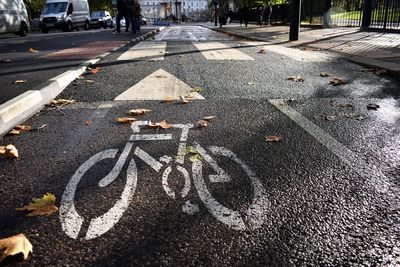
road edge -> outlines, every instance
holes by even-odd
[[[351,62],[370,68],[381,69],[387,69],[388,73],[400,81],[400,66],[399,64],[384,62],[376,59],[372,59],[354,55],[352,55],[336,51],[324,50],[325,51],[339,55],[344,59]],[[241,34],[229,32],[219,28],[215,28],[207,26],[208,25],[200,25],[205,28],[213,30],[218,32],[227,34],[231,36],[243,38],[252,41],[269,42],[261,38],[252,37],[250,36],[246,36]],[[315,48],[304,44],[297,44],[294,46],[288,46],[291,48],[304,47]]]
[[[81,64],[80,67],[68,70],[53,78],[49,79],[46,85],[40,89],[36,90],[30,90],[0,105],[0,137],[4,136],[8,132],[17,125],[25,121],[41,110],[44,106],[48,104],[54,99],[72,82],[86,71],[88,67],[95,64],[105,57],[127,45],[145,40],[165,29],[165,27],[159,27],[143,35],[137,37],[123,44],[113,48],[108,52],[99,55]]]

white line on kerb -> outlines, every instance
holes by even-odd
[[[364,178],[368,179],[379,193],[385,193],[389,188],[390,183],[385,175],[378,170],[376,166],[369,164],[364,161],[355,153],[346,147],[302,115],[292,108],[287,105],[286,101],[279,99],[271,99],[269,102],[301,127],[323,145],[344,162],[351,167],[360,175]]]

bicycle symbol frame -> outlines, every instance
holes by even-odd
[[[213,146],[207,147],[212,154],[227,157],[241,167],[249,178],[254,192],[252,202],[247,210],[242,214],[226,207],[221,204],[212,196],[205,183],[202,172],[203,163],[208,163],[216,174],[208,175],[209,181],[213,183],[230,182],[231,178],[204,149],[198,143],[194,142],[194,147],[204,160],[192,162],[192,180],[200,199],[212,215],[218,220],[234,230],[252,230],[258,228],[263,224],[265,216],[265,210],[270,203],[265,189],[258,178],[243,161],[238,158],[233,152],[223,147]],[[67,185],[61,200],[60,211],[60,219],[63,230],[70,238],[77,239],[84,221],[83,217],[78,214],[75,207],[74,200],[77,187],[84,174],[97,163],[105,159],[115,159],[119,149],[109,149],[97,153],[84,162],[76,171]],[[128,164],[125,186],[120,198],[111,209],[102,215],[91,220],[85,238],[87,240],[93,239],[102,235],[111,229],[120,219],[128,207],[131,199],[135,192],[138,178],[138,171],[133,157]],[[113,169],[99,181],[99,186],[104,187],[113,182],[119,175],[126,162],[135,142],[142,141],[156,141],[169,140],[173,138],[172,134],[140,134],[140,127],[148,124],[148,121],[136,121],[131,126],[133,133],[123,149]],[[161,181],[164,190],[169,197],[175,200],[176,194],[168,183],[168,177],[172,170],[172,156],[163,156],[158,160],[154,158],[136,145],[133,154],[158,173],[164,167],[163,163],[170,164],[163,172]],[[191,124],[173,124],[173,128],[178,128],[182,130],[177,155],[175,159],[177,169],[183,176],[185,180],[185,185],[180,193],[182,198],[186,197],[192,187],[189,173],[183,166],[185,157],[189,130],[195,126]],[[198,206],[187,201],[182,210],[193,208],[198,210]]]

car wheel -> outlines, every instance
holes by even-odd
[[[103,23],[103,28],[106,29],[107,29],[107,22],[105,20]]]
[[[86,21],[84,26],[84,30],[89,30],[90,28],[89,22],[87,21]]]
[[[28,28],[25,22],[21,22],[19,33],[20,36],[26,36],[27,32],[28,32]]]

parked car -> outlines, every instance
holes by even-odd
[[[51,29],[61,29],[64,31],[71,31],[74,29],[83,28],[88,31],[90,25],[89,6],[87,0],[47,0],[40,17],[40,28],[43,33],[47,33]]]
[[[102,27],[105,29],[108,27],[112,28],[113,24],[113,21],[108,11],[95,11],[91,13],[90,18],[90,27]]]
[[[13,32],[18,34],[21,36],[25,36],[29,30],[30,26],[28,13],[25,5],[23,0],[0,0],[0,33]]]

